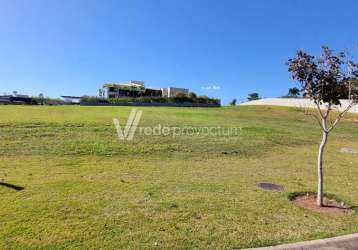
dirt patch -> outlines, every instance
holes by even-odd
[[[340,152],[344,153],[357,154],[358,154],[358,150],[357,149],[349,148],[341,148]]]
[[[301,207],[306,208],[319,213],[331,215],[350,215],[354,213],[353,209],[347,206],[342,202],[341,203],[333,199],[324,198],[324,206],[320,207],[316,205],[316,195],[309,194],[307,195],[297,196],[293,201],[295,204]]]
[[[265,190],[273,191],[277,191],[279,192],[284,190],[284,187],[283,186],[271,183],[259,183],[258,186],[259,187]]]

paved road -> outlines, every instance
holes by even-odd
[[[350,235],[337,237],[333,238],[318,240],[304,242],[284,245],[269,247],[250,249],[251,250],[358,250],[358,234],[352,234]]]

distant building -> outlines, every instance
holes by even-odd
[[[10,95],[6,95],[0,96],[0,104],[37,104],[37,101],[33,98],[32,98],[27,95],[21,95],[17,94],[16,96]]]
[[[0,96],[0,104],[7,104],[11,103],[11,97],[13,96],[9,95],[4,95]]]
[[[104,90],[104,97],[107,98],[111,98],[132,97],[141,97],[145,90],[144,83],[143,81],[129,81],[131,82],[123,83],[108,83],[103,86]]]
[[[143,96],[154,97],[161,97],[162,95],[162,91],[161,89],[145,88],[145,90],[143,94]]]
[[[189,89],[183,88],[167,87],[169,88],[164,88],[160,89],[162,90],[162,96],[165,97],[169,97],[167,98],[174,97],[179,93],[182,93],[186,95],[190,94],[189,93]]]
[[[81,98],[82,97],[72,96],[61,96],[61,97],[67,105],[68,104],[80,104]]]
[[[104,85],[101,91],[100,97],[109,98],[135,97],[175,97],[178,93],[182,93],[188,96],[189,90],[184,88],[177,88],[173,87],[157,89],[151,88],[146,88],[144,82],[145,81],[133,81],[128,82],[120,83],[109,83]],[[104,93],[102,96],[102,91]]]
[[[119,83],[110,83],[106,84],[103,86],[104,90],[104,97],[107,98],[112,98],[133,97],[158,97],[162,96],[162,92],[160,89],[146,88],[144,84],[144,81],[133,81],[133,80],[129,82]]]
[[[12,97],[25,98],[30,98],[29,95],[17,94]]]

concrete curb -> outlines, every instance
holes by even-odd
[[[358,250],[358,233],[353,234],[342,236],[331,238],[316,240],[309,241],[282,245],[267,247],[256,248],[246,249],[249,250]]]

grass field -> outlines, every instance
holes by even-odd
[[[111,119],[119,118],[123,125],[130,113],[131,107],[97,107],[63,106],[54,107],[26,106],[0,106],[0,181],[25,187],[21,192],[0,185],[0,249],[62,249],[66,248],[81,249],[140,249],[232,249],[263,246],[339,235],[358,232],[358,215],[344,216],[323,215],[297,207],[288,200],[289,193],[303,191],[316,191],[316,152],[321,135],[317,123],[297,109],[268,107],[198,108],[186,108],[142,107],[143,115],[139,126],[155,126],[159,124],[178,127],[192,126],[197,127],[205,126],[240,127],[242,132],[236,136],[222,136],[208,135],[172,137],[136,135],[133,141],[119,141]],[[326,159],[326,192],[336,195],[352,205],[358,205],[358,155],[339,153],[341,147],[358,147],[358,116],[350,115],[333,133],[328,145]],[[257,187],[258,182],[272,182],[285,186],[284,192],[271,192],[262,190]]]

